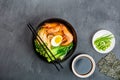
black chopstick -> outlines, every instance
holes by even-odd
[[[36,36],[38,36],[41,41],[42,42],[44,46],[42,47],[46,46],[45,47],[50,53],[58,64],[59,64],[62,69],[63,67],[57,60],[51,51],[44,42],[41,38],[36,32],[35,30],[29,22],[29,27],[32,28],[30,29],[34,31],[32,32],[34,32]]]
[[[45,49],[43,45],[41,45],[41,43],[38,38],[35,39],[37,39],[39,43],[47,54],[51,61],[52,61],[52,59],[49,55]],[[29,24],[27,25],[31,31],[34,35],[35,37],[36,34],[32,28],[31,28]],[[54,62],[52,62],[54,66],[55,66],[58,71],[60,71],[60,70]]]
[[[29,29],[31,30],[34,35],[34,36],[38,36],[36,32],[35,33],[34,28],[33,30],[30,24],[28,24]],[[46,50],[43,45],[41,45],[43,49],[44,49],[51,61],[52,61],[52,59]],[[55,66],[58,71],[60,71],[60,70],[55,63],[56,62],[52,62],[54,66]],[[41,44],[41,43],[37,37],[36,39],[38,40],[39,44]]]
[[[34,36],[37,36],[38,37],[37,40],[38,40],[39,44],[43,44],[42,47],[45,51],[52,62],[59,72],[61,70],[57,67],[56,63],[54,61],[52,61],[52,59],[46,50],[47,49],[50,53],[53,56],[58,65],[59,64],[60,67],[63,68],[63,66],[60,64],[60,62],[57,61],[57,60],[53,54],[49,49],[46,44],[44,42],[41,38],[37,33],[30,23],[29,24],[27,24],[28,28],[30,29]],[[40,38],[38,39],[38,38]],[[40,39],[40,41],[39,40]],[[40,42],[40,41],[42,41]],[[41,42],[43,42],[41,43]],[[45,48],[47,48],[45,49]],[[44,46],[45,46],[45,47]]]

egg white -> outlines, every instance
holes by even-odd
[[[61,37],[62,38],[62,36],[60,35],[59,35],[55,36],[54,36],[51,41],[52,46],[59,46],[61,44],[62,40],[61,38],[61,40],[59,43],[56,43],[55,41],[56,37],[58,37],[58,36]]]

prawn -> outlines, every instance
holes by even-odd
[[[51,28],[47,29],[47,33],[49,34],[59,32],[60,30],[60,26],[58,26]]]
[[[58,25],[60,24],[58,23],[53,23],[55,22],[51,23],[44,23],[46,24],[42,27],[49,28],[53,28],[57,26]]]
[[[64,40],[61,45],[65,46],[66,45],[70,44],[73,40],[73,36],[63,24],[62,30],[64,34]]]

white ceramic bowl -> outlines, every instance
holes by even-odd
[[[76,56],[72,62],[72,70],[74,74],[78,77],[82,78],[86,78],[90,76],[94,73],[96,65],[94,59],[90,56],[86,54],[81,54],[77,56],[77,58]],[[87,72],[85,73],[87,74],[82,75],[84,74],[79,74],[75,69],[75,64],[77,60],[82,59],[80,58],[84,59],[82,58],[88,58],[90,60],[91,64],[91,69]]]
[[[97,52],[101,53],[105,54],[103,53],[108,53],[113,50],[113,49],[115,45],[115,37],[114,36],[110,31],[106,30],[101,30],[97,31],[94,35],[92,39],[92,43],[93,47]],[[111,46],[104,51],[100,50],[98,50],[94,44],[94,42],[97,38],[102,36],[107,34],[112,34],[113,38],[111,40]]]

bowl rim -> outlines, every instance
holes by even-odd
[[[82,78],[86,78],[90,76],[94,73],[96,65],[95,61],[94,60],[90,55],[86,54],[80,54],[74,58],[72,62],[72,67],[71,65],[73,73],[78,77]],[[76,72],[78,71],[76,71],[74,66],[76,61],[81,58],[85,58],[84,57],[89,59],[91,62],[91,67],[90,71],[85,74],[80,74]]]

